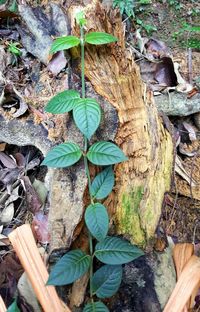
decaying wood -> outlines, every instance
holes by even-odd
[[[7,310],[3,300],[1,296],[0,297],[0,312],[6,312],[6,310]]]
[[[151,93],[147,92],[141,80],[139,70],[134,61],[132,56],[125,46],[124,29],[119,12],[113,11],[107,12],[97,0],[88,5],[85,9],[88,21],[87,26],[87,31],[105,31],[114,35],[118,38],[118,43],[107,46],[90,46],[86,48],[86,68],[85,72],[86,76],[92,84],[96,92],[107,100],[116,110],[118,115],[119,123],[118,131],[114,141],[120,146],[129,158],[127,162],[120,164],[115,167],[116,179],[116,183],[114,191],[105,202],[116,225],[117,233],[124,234],[129,237],[131,241],[140,245],[145,245],[153,235],[160,217],[161,209],[164,193],[169,190],[173,158],[173,146],[170,134],[163,126],[157,112]],[[74,26],[73,33],[78,35],[78,30]]]
[[[159,111],[163,111],[166,114],[170,116],[187,116],[192,114],[197,113],[200,111],[200,94],[198,93],[192,97],[190,99],[186,93],[182,93],[174,91],[174,92],[167,94],[169,93],[158,95],[160,96],[155,96],[155,102],[157,107]]]
[[[197,286],[199,286],[200,280],[200,258],[194,255],[193,255],[187,263],[184,268],[177,282],[175,287],[163,312],[179,312],[183,310],[190,297],[193,293]]]
[[[45,312],[70,312],[70,310],[59,298],[57,294],[54,286],[45,286],[48,279],[48,273],[39,253],[29,224],[24,224],[9,234],[9,238],[17,255],[18,256],[23,267],[26,272],[29,279],[31,283],[37,297],[42,307]]]

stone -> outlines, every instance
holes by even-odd
[[[162,253],[154,252],[149,253],[129,263],[124,265],[122,283],[118,292],[111,301],[111,306],[110,311],[113,312],[162,312],[175,285],[176,281],[176,276],[172,257],[171,248],[167,247]]]

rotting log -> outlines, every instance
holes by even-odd
[[[129,158],[127,162],[115,166],[116,182],[114,190],[105,202],[115,227],[115,233],[123,234],[133,242],[142,246],[147,244],[152,237],[160,217],[164,192],[169,191],[173,158],[173,146],[171,136],[162,124],[160,119],[151,94],[147,92],[145,86],[142,82],[138,68],[135,63],[131,52],[125,47],[124,26],[118,12],[104,8],[99,2],[93,2],[85,7],[88,23],[87,30],[105,31],[118,37],[118,43],[107,46],[86,47],[86,58],[87,96],[95,97],[100,104],[104,112],[101,124],[95,139],[102,140],[111,140],[120,146]],[[73,241],[81,232],[84,209],[87,204],[87,181],[85,176],[83,163],[81,162],[72,168],[49,170],[46,179],[47,187],[51,183],[49,222],[51,234],[51,250],[63,247],[68,249]],[[34,113],[30,110],[29,115],[20,119],[7,119],[5,115],[1,115],[0,134],[0,139],[10,144],[25,145],[30,144],[40,149],[45,155],[52,146],[64,141],[73,141],[81,145],[83,140],[79,132],[74,125],[69,115],[55,116],[48,115],[48,120],[53,122],[55,129],[36,123]],[[52,94],[47,92],[44,97],[36,93],[25,100],[30,107],[37,107],[39,101],[43,105],[51,98]],[[72,33],[79,35],[78,30],[73,17],[78,8],[70,5],[69,15],[71,15]],[[57,80],[53,80],[47,74],[43,80],[44,88],[48,89],[48,85]],[[53,93],[61,92],[64,87],[58,86],[56,91],[53,87]],[[75,69],[77,73],[77,64]]]
[[[91,83],[95,91],[114,107],[118,115],[119,122],[114,142],[122,148],[125,153],[130,159],[126,162],[115,166],[116,182],[114,190],[105,202],[109,210],[110,215],[116,227],[116,233],[123,234],[133,242],[143,247],[153,236],[160,217],[162,204],[164,193],[170,189],[173,158],[173,145],[171,136],[162,124],[153,100],[151,93],[147,92],[145,85],[142,83],[139,70],[135,63],[132,55],[125,46],[124,27],[119,12],[111,10],[107,11],[98,1],[94,1],[84,8],[86,13],[87,21],[87,31],[104,31],[112,34],[118,38],[118,43],[107,46],[87,46],[86,49],[85,61],[86,65],[85,74],[87,78]],[[75,24],[71,33],[78,35],[78,30]],[[76,9],[71,9],[72,15]]]

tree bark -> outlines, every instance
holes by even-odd
[[[161,120],[158,115],[151,93],[147,91],[145,85],[142,83],[138,67],[135,63],[132,55],[125,45],[124,27],[119,12],[112,10],[108,11],[97,1],[88,5],[85,9],[87,20],[87,31],[104,31],[114,35],[118,38],[118,42],[107,46],[87,46],[85,55],[86,69],[85,73],[87,78],[91,83],[96,92],[109,102],[116,110],[118,115],[119,123],[116,135],[114,141],[124,152],[130,160],[115,166],[116,182],[114,190],[105,202],[115,226],[116,233],[124,235],[134,243],[144,246],[148,243],[153,236],[161,214],[161,210],[164,193],[170,189],[170,185],[173,160],[173,145],[171,136],[162,124]],[[78,35],[78,28],[75,26],[72,32]]]

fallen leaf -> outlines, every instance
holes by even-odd
[[[154,76],[155,80],[161,85],[164,85],[168,87],[172,87],[177,85],[177,78],[174,69],[174,67],[172,59],[169,57],[164,57],[160,59],[160,61],[156,66],[156,68]]]
[[[45,204],[46,199],[47,197],[48,191],[43,181],[42,183],[40,180],[35,179],[33,183],[33,186],[39,197],[42,203]]]
[[[50,234],[48,228],[48,216],[43,214],[44,213],[40,212],[36,214],[35,215],[33,219],[32,225],[32,229],[35,237],[40,243],[45,244],[49,243],[50,238]]]
[[[179,174],[184,180],[188,182],[189,186],[190,184],[192,188],[193,187],[197,185],[197,182],[192,179],[191,180],[191,176],[190,173],[187,172],[183,166],[182,162],[179,156],[176,156],[175,163],[175,172]]]
[[[7,143],[0,143],[0,152],[3,152],[5,149]]]
[[[188,132],[189,137],[191,141],[193,141],[197,140],[196,133],[196,132],[193,126],[186,122],[183,122],[183,125],[184,127]]]
[[[14,216],[14,205],[15,204],[12,203],[8,204],[8,206],[6,206],[0,214],[0,223],[4,225],[8,225],[12,220]]]
[[[67,60],[65,56],[64,51],[60,51],[54,55],[49,63],[47,67],[49,71],[52,71],[50,72],[54,74],[52,75],[56,75],[61,72],[61,71],[67,64]]]
[[[0,160],[4,166],[10,169],[13,169],[17,167],[17,165],[15,161],[9,156],[4,153],[5,152],[0,152]]]
[[[38,212],[40,209],[42,205],[41,200],[40,200],[38,195],[30,181],[29,177],[28,176],[24,176],[19,179],[23,182],[22,184],[24,188],[25,192],[26,199],[27,203],[27,207],[29,211],[30,211],[34,214]]]

